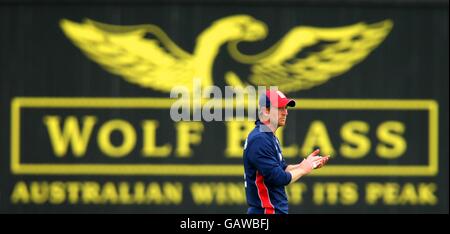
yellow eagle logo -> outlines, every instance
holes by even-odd
[[[220,46],[227,45],[231,57],[241,63],[250,64],[251,73],[247,81],[243,81],[234,72],[230,71],[225,74],[226,83],[233,86],[258,85],[277,86],[280,91],[289,92],[312,88],[325,82],[347,71],[365,58],[384,40],[391,30],[393,25],[391,19],[372,24],[368,24],[361,22],[350,26],[331,28],[323,28],[303,26],[294,27],[286,35],[270,48],[258,54],[248,55],[241,53],[238,47],[239,42],[251,42],[262,40],[267,36],[268,30],[266,24],[247,15],[236,15],[223,18],[215,21],[197,37],[195,49],[190,53],[177,46],[158,26],[149,24],[130,26],[119,26],[106,24],[87,19],[82,23],[77,23],[66,19],[60,20],[60,25],[67,37],[91,59],[110,72],[124,78],[129,82],[145,87],[169,93],[174,86],[184,86],[192,92],[194,79],[200,79],[202,88],[213,85],[212,71],[214,61],[219,52]],[[318,47],[305,55],[301,56],[301,52],[313,47]]]

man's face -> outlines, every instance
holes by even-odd
[[[287,107],[278,108],[276,107],[270,107],[269,118],[270,118],[270,122],[273,126],[274,124],[272,123],[277,123],[277,125],[275,126],[280,127],[285,126],[288,114]]]

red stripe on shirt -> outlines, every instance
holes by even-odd
[[[267,187],[266,186],[264,183],[264,179],[262,175],[261,175],[258,170],[256,173],[256,181],[255,181],[262,206],[265,210],[264,213],[267,214],[275,214],[275,210],[273,205],[271,203]]]

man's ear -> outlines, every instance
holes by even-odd
[[[265,107],[264,109],[263,107],[263,115],[268,117],[270,114],[270,108],[269,107]]]
[[[265,107],[261,107],[263,108],[260,108],[259,113],[259,118],[263,118],[261,120],[265,121],[266,120],[269,118],[270,108]]]

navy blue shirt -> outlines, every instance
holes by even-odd
[[[246,197],[249,207],[248,214],[283,213],[288,213],[288,202],[285,190],[285,186],[289,184],[292,178],[291,174],[285,171],[287,165],[282,156],[281,148],[277,138],[269,128],[258,120],[254,129],[249,135],[245,142],[243,159],[244,161]]]

